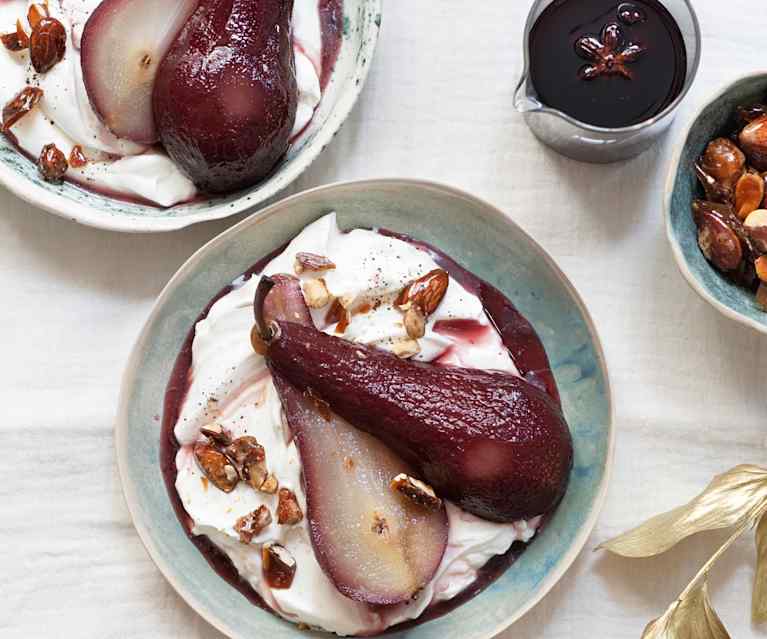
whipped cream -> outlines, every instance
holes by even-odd
[[[67,178],[84,186],[110,195],[144,200],[164,208],[193,199],[197,193],[195,186],[162,150],[137,144],[114,136],[101,122],[91,107],[83,81],[80,54],[80,42],[86,21],[102,0],[49,0],[50,14],[64,25],[68,35],[65,58],[45,74],[38,75],[31,66],[28,51],[10,52],[0,46],[0,105],[6,104],[27,84],[38,86],[45,92],[39,105],[15,124],[11,130],[23,151],[36,160],[45,144],[54,143],[68,157],[74,145],[81,145],[90,162],[81,168],[69,167]],[[294,51],[298,92],[298,106],[293,136],[297,135],[308,125],[321,98],[320,80],[322,69],[322,37],[318,0],[296,0],[294,8]],[[3,0],[0,4],[0,34],[15,31],[16,20],[21,19],[28,33],[27,10],[32,3],[27,0]]]
[[[377,633],[396,623],[418,617],[431,604],[452,598],[476,580],[478,571],[491,557],[505,553],[514,541],[530,541],[541,519],[505,524],[484,521],[447,502],[449,529],[447,549],[435,577],[413,602],[375,609],[341,595],[321,569],[314,555],[306,519],[296,526],[281,526],[274,522],[246,545],[240,542],[233,526],[238,518],[265,504],[274,513],[277,497],[257,492],[242,482],[228,495],[205,481],[192,453],[193,444],[202,439],[199,428],[215,420],[234,436],[253,435],[265,449],[269,468],[283,486],[294,491],[304,513],[307,499],[301,481],[301,461],[295,442],[288,443],[281,405],[264,360],[252,350],[249,336],[253,321],[253,299],[261,274],[293,273],[296,252],[309,252],[325,256],[336,264],[336,269],[322,273],[327,287],[334,297],[352,299],[357,303],[375,297],[381,305],[366,313],[353,315],[343,338],[390,350],[407,337],[400,312],[393,307],[393,300],[404,285],[438,266],[426,252],[400,240],[362,229],[342,234],[337,227],[335,214],[329,214],[305,228],[259,275],[234,281],[234,289],[215,303],[206,318],[196,324],[188,393],[181,408],[174,432],[181,446],[176,458],[177,470],[176,488],[184,506],[194,523],[192,533],[209,537],[231,560],[237,570],[272,609],[284,618],[343,635]],[[431,361],[449,351],[451,363],[518,373],[495,328],[487,331],[487,336],[471,343],[435,331],[435,322],[448,319],[469,319],[490,328],[480,300],[451,278],[445,297],[428,321],[416,360]],[[268,541],[281,543],[294,555],[298,567],[290,589],[271,589],[262,579],[260,545]],[[316,325],[331,334],[336,327],[325,323],[326,308],[312,311]]]

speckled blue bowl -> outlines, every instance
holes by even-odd
[[[581,550],[594,525],[605,496],[613,449],[611,397],[604,357],[593,324],[578,294],[549,256],[503,212],[469,195],[437,184],[399,180],[384,180],[330,185],[301,193],[272,205],[213,239],[182,266],[161,294],[133,350],[123,381],[116,430],[117,458],[125,496],[137,530],[154,562],[183,598],[210,623],[232,638],[297,639],[308,634],[250,604],[240,593],[219,577],[187,538],[172,509],[159,468],[159,434],[164,392],[175,358],[193,322],[212,297],[258,259],[295,236],[305,225],[334,209],[343,228],[380,226],[406,233],[440,247],[472,271],[502,289],[530,320],[544,342],[561,392],[565,413],[574,437],[575,456],[574,469],[567,494],[546,529],[507,572],[479,596],[445,616],[422,625],[387,635],[395,639],[478,639],[492,637],[526,612],[554,586]]]
[[[693,289],[723,315],[763,333],[767,333],[767,314],[758,308],[753,294],[731,283],[707,262],[697,245],[697,231],[691,215],[691,203],[694,198],[703,196],[692,166],[710,141],[730,129],[735,108],[741,104],[763,100],[767,94],[767,73],[755,73],[739,79],[721,90],[703,106],[691,123],[681,142],[670,167],[665,193],[665,214],[667,234],[675,260],[682,274]]]
[[[22,199],[54,214],[90,226],[124,232],[155,232],[176,230],[198,222],[223,218],[251,209],[273,197],[301,175],[331,141],[351,111],[362,89],[373,59],[381,23],[382,0],[344,0],[343,38],[336,65],[311,123],[291,146],[284,158],[268,178],[254,187],[223,196],[209,198],[164,209],[156,207],[122,201],[89,191],[68,182],[59,185],[46,182],[40,176],[34,163],[18,153],[4,136],[0,136],[0,184]]]

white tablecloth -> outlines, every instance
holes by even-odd
[[[627,561],[591,552],[597,543],[696,494],[715,473],[742,462],[766,463],[767,339],[724,318],[690,291],[673,264],[662,226],[661,197],[670,151],[693,109],[720,85],[767,62],[767,14],[755,0],[696,0],[703,29],[704,53],[700,76],[665,142],[632,162],[610,166],[587,166],[559,157],[536,143],[511,105],[521,62],[521,33],[528,1],[402,0],[387,3],[377,57],[362,99],[340,134],[291,191],[337,180],[398,176],[434,179],[462,187],[502,207],[554,256],[586,300],[604,342],[614,389],[617,437],[615,467],[606,507],[587,547],[559,585],[532,612],[501,636],[509,639],[638,638],[646,622],[661,613],[723,537],[715,534],[684,543],[679,551],[651,560]],[[205,224],[171,235],[131,236],[88,229],[44,213],[1,191],[0,196],[0,359],[0,567],[0,636],[7,638],[219,638],[168,586],[142,548],[124,504],[115,467],[112,431],[121,372],[133,342],[158,292],[184,259],[232,221]],[[754,548],[750,536],[740,540],[713,574],[711,595],[733,638],[760,635],[748,619]]]

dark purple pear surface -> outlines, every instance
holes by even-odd
[[[447,544],[448,522],[444,506],[430,511],[391,489],[391,480],[402,472],[413,477],[415,471],[380,440],[354,427],[331,411],[319,400],[293,386],[275,372],[273,378],[291,431],[300,453],[307,503],[307,518],[314,550],[320,565],[339,591],[347,597],[375,605],[395,604],[408,601],[432,579],[441,562]],[[256,300],[260,325],[286,316],[309,327],[314,327],[298,280],[292,276],[278,275],[271,278],[273,289],[259,287]]]
[[[291,36],[292,0],[203,0],[179,34],[159,68],[153,92],[154,119],[161,142],[170,156],[189,176],[201,190],[208,192],[227,192],[253,185],[266,177],[286,152],[295,119],[297,92]]]
[[[271,327],[267,356],[270,368],[299,390],[308,391],[326,401],[331,409],[353,425],[375,436],[413,465],[440,496],[454,501],[465,510],[486,519],[503,523],[549,512],[564,495],[572,463],[572,439],[560,409],[546,393],[521,378],[509,374],[452,367],[440,367],[403,360],[378,349],[362,346],[325,334],[315,328],[278,320]]]

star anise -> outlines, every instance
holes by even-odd
[[[615,23],[609,23],[603,28],[599,37],[588,35],[579,38],[575,44],[575,50],[578,55],[591,63],[583,66],[579,71],[579,77],[584,80],[592,80],[601,76],[620,75],[627,79],[632,79],[632,73],[627,67],[628,63],[635,62],[645,50],[640,44],[634,43],[623,45],[623,33],[621,27]]]

